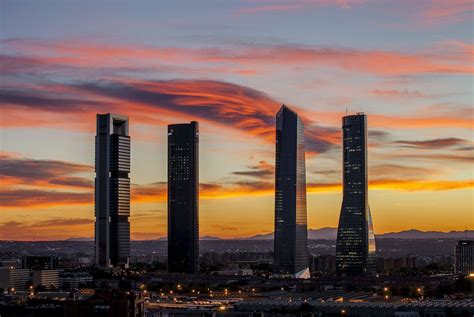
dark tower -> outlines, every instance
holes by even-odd
[[[278,275],[297,277],[309,277],[308,261],[307,230],[305,160],[304,125],[296,112],[283,105],[276,116],[276,158],[275,181],[275,227],[274,250],[274,273]]]
[[[128,133],[128,117],[112,114],[97,114],[96,156],[95,203],[95,259],[96,265],[104,267],[128,267],[130,254],[130,225],[129,221],[130,211],[130,181],[129,177],[130,167],[130,137]]]
[[[474,273],[474,240],[460,240],[455,247],[455,273],[459,275],[469,276],[469,275]]]
[[[176,124],[168,126],[168,270],[171,272],[194,274],[198,272],[199,241],[199,222],[198,207],[199,185],[199,139],[198,122],[193,121],[188,124]]]
[[[376,249],[370,209],[368,201],[367,144],[367,116],[361,112],[356,115],[351,115],[343,117],[342,123],[343,135],[343,199],[340,216],[337,236],[336,251],[336,269],[338,274],[345,275],[357,275],[375,273],[375,253]]]

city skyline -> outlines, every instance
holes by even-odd
[[[2,46],[2,80],[0,92],[0,182],[0,240],[48,240],[94,236],[94,138],[96,113],[120,113],[130,117],[131,153],[131,239],[155,239],[167,235],[166,186],[166,126],[178,122],[199,121],[201,154],[200,236],[243,237],[272,232],[274,224],[274,115],[282,104],[288,104],[299,114],[306,127],[308,228],[337,227],[342,197],[342,186],[340,118],[346,113],[365,112],[370,118],[368,145],[371,204],[376,234],[411,229],[443,231],[473,229],[473,219],[472,60],[471,7],[469,2],[422,1],[416,4],[366,1],[319,1],[238,1],[190,3],[185,10],[171,2],[140,5],[81,2],[72,4],[4,1],[2,5],[5,14],[0,39]]]

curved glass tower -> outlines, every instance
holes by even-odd
[[[304,125],[296,112],[283,105],[276,116],[276,157],[275,180],[275,227],[274,250],[274,273],[278,275],[297,277],[309,277],[308,262],[307,227],[305,160]]]
[[[343,200],[341,210],[337,235],[336,252],[336,270],[338,274],[345,275],[357,275],[375,273],[375,253],[376,249],[370,209],[368,199],[367,146],[367,116],[361,112],[355,115],[344,116],[342,121],[343,127]]]

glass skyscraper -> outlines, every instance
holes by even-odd
[[[375,253],[376,249],[370,209],[368,201],[367,124],[367,119],[366,115],[362,113],[345,116],[342,121],[343,137],[343,200],[341,210],[337,235],[336,252],[336,270],[338,274],[345,275],[358,275],[375,273]]]
[[[460,240],[455,247],[455,273],[461,275],[467,276],[474,273],[474,240]]]
[[[130,211],[130,181],[129,177],[130,167],[130,138],[128,130],[128,117],[112,114],[97,114],[97,123],[95,166],[96,175],[95,184],[95,259],[96,265],[104,267],[128,267],[130,254],[130,225],[129,221]]]
[[[307,228],[305,160],[304,125],[296,112],[283,105],[276,116],[276,157],[275,180],[275,227],[274,250],[274,273],[277,275],[297,277],[309,277],[308,261]]]
[[[198,272],[199,240],[199,216],[198,212],[199,182],[199,137],[198,122],[193,121],[188,124],[174,124],[168,126],[168,271],[175,272],[193,274]]]

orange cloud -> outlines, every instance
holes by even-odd
[[[42,64],[58,66],[65,65],[84,68],[89,67],[133,68],[144,71],[153,67],[159,68],[165,65],[186,65],[187,71],[201,67],[209,69],[209,65],[217,63],[226,63],[232,67],[232,73],[236,73],[236,66],[243,67],[244,73],[250,68],[251,72],[255,73],[265,65],[271,65],[273,69],[288,66],[326,66],[338,68],[345,71],[353,71],[377,75],[398,75],[432,73],[473,73],[474,68],[471,64],[472,56],[468,51],[461,49],[454,52],[452,47],[449,55],[441,53],[409,53],[381,50],[362,50],[358,49],[312,46],[286,46],[282,45],[266,46],[256,46],[225,48],[174,48],[118,46],[80,42],[49,42],[16,40],[4,41],[6,48],[12,47],[23,54],[36,56],[29,59],[23,57],[15,63],[33,63],[37,66]],[[219,64],[217,70],[226,70]],[[179,66],[175,70],[183,70],[183,66]]]
[[[430,96],[428,95],[416,90],[407,90],[385,89],[375,89],[370,92],[374,95],[383,97],[404,98],[426,98]]]
[[[84,100],[56,94],[54,98],[35,91],[12,91],[0,92],[0,102],[5,105],[4,111],[9,114],[6,118],[19,118],[13,122],[5,119],[2,124],[7,127],[13,127],[19,123],[26,126],[35,125],[61,125],[70,128],[83,129],[88,122],[88,131],[95,129],[95,113],[105,111],[127,113],[134,124],[146,124],[155,126],[159,123],[166,124],[176,120],[177,116],[181,120],[197,120],[227,129],[232,128],[253,136],[257,136],[270,143],[274,143],[274,118],[280,104],[262,92],[246,87],[219,81],[192,80],[147,81],[143,80],[116,79],[106,81],[90,82],[62,87],[61,90],[81,96]],[[320,153],[326,151],[339,140],[339,129],[320,126],[303,115],[306,125],[308,153]],[[46,118],[41,122],[37,122],[38,118]],[[163,119],[167,117],[171,119],[167,122]],[[50,122],[46,121],[50,114]],[[62,106],[68,103],[68,107]]]
[[[405,128],[403,129],[424,128],[432,128],[436,127],[441,128],[452,128],[473,129],[473,122],[471,118],[467,117],[463,118],[459,117],[444,115],[446,116],[436,116],[430,115],[417,117],[399,116],[393,116],[374,114],[370,114],[369,118],[371,127],[376,127],[396,129]]]
[[[91,172],[91,166],[52,160],[38,160],[23,158],[7,153],[0,153],[0,179],[3,185],[0,189],[0,206],[7,208],[29,207],[34,208],[40,207],[44,208],[61,206],[84,205],[93,205],[93,187],[91,178],[81,176],[70,176],[76,173]],[[375,189],[398,190],[404,191],[425,190],[433,191],[472,188],[473,180],[421,180],[411,177],[410,174],[428,174],[432,177],[435,173],[431,169],[398,165],[376,165],[370,170],[377,175],[370,181],[370,188]],[[273,177],[274,166],[264,161],[260,161],[258,165],[250,166],[248,170],[234,172],[233,175],[251,177],[252,180],[236,180],[225,182],[200,183],[200,199],[221,199],[237,197],[273,195],[274,191]],[[157,182],[150,184],[131,184],[131,195],[132,203],[165,202],[167,198],[167,182]],[[406,154],[413,158],[453,160],[461,162],[472,162],[473,156],[466,156],[442,154],[432,156],[425,154]],[[329,191],[341,191],[341,183],[315,183],[309,182],[307,186],[308,192]],[[445,140],[429,140],[421,146],[437,146],[441,142],[441,146],[449,146],[459,144],[460,140],[454,139]],[[407,172],[407,177],[402,180],[397,178]],[[337,171],[330,171],[331,175],[340,173]],[[81,191],[70,191],[78,188]]]
[[[474,188],[474,180],[426,180],[406,179],[402,180],[398,179],[376,179],[369,182],[369,189],[374,190],[384,190],[407,191],[434,191],[453,190]],[[319,192],[326,192],[342,190],[342,186],[338,183],[318,184],[308,184],[307,189],[308,193]]]
[[[458,146],[462,146],[471,144],[467,140],[459,138],[452,137],[450,138],[427,139],[423,140],[400,140],[395,142],[395,143],[405,147],[414,148],[431,148],[435,149],[448,148]]]
[[[238,9],[236,12],[238,14],[254,14],[258,13],[279,12],[283,11],[283,12],[300,10],[307,9],[313,7],[334,6],[342,9],[346,9],[350,8],[354,5],[364,4],[367,0],[294,0],[290,1],[280,0],[262,0],[260,1],[253,1],[253,5]]]
[[[238,171],[231,173],[234,175],[250,177],[264,179],[270,178],[274,176],[274,165],[268,163],[268,162],[264,161],[260,161],[257,165],[253,166],[249,166],[249,170],[242,171]]]
[[[474,180],[407,180],[382,179],[376,180],[370,182],[370,189],[391,190],[414,191],[436,191],[451,190],[466,189],[470,189],[474,188]]]
[[[472,130],[474,127],[471,110],[467,109],[459,111],[454,110],[448,111],[440,109],[430,109],[425,111],[404,115],[389,115],[373,113],[368,113],[368,119],[369,131],[375,128],[390,129],[396,130],[403,129],[438,128],[465,129]],[[339,112],[325,112],[299,109],[299,112],[303,114],[303,117],[316,118],[320,121],[332,126],[340,126],[343,113]],[[332,144],[340,144],[340,136],[339,132],[334,131],[334,133],[324,133],[324,137],[331,141]]]
[[[84,234],[89,235],[93,232],[94,224],[94,219],[78,218],[53,218],[48,220],[33,222],[35,223],[11,221],[0,223],[0,240],[9,240],[13,238],[18,241],[25,240],[56,240],[65,239],[73,237],[83,237]]]
[[[215,183],[201,183],[199,195],[201,199],[223,199],[236,197],[269,195],[273,193],[274,189],[273,183],[261,181],[243,181],[239,182]],[[167,198],[166,182],[152,184],[132,186],[132,202],[136,203],[151,202],[165,202]]]
[[[93,167],[87,165],[54,160],[45,160],[21,158],[8,153],[0,152],[0,180],[2,183],[2,187],[22,186],[33,187],[65,189],[77,188],[80,189],[91,189],[93,186],[93,180],[74,175],[85,173],[93,173]]]
[[[2,190],[0,193],[0,205],[5,208],[32,207],[41,207],[46,208],[50,207],[80,205],[93,205],[93,193],[78,193],[51,191],[46,191],[38,189],[32,190],[16,189],[18,190]],[[238,197],[265,196],[274,194],[274,186],[272,182],[258,182],[245,181],[237,182],[200,184],[200,199],[224,199]],[[405,180],[393,179],[377,179],[370,181],[369,188],[375,190],[410,191],[441,191],[448,190],[469,189],[474,187],[474,180],[425,180],[409,179]],[[150,185],[136,185],[132,186],[132,203],[166,202],[167,197],[166,192],[166,185],[159,183]],[[341,183],[309,183],[307,186],[308,193],[342,191]]]
[[[274,184],[270,181],[245,181],[243,182],[213,183],[207,184],[200,184],[200,199],[222,199],[236,197],[274,195]],[[375,179],[369,182],[369,188],[375,190],[415,191],[438,191],[447,190],[466,189],[474,187],[474,180],[436,180],[402,179]],[[136,202],[162,202],[166,201],[166,185],[162,182],[157,184],[141,186],[134,191],[131,198]],[[342,187],[340,183],[307,183],[307,193],[341,191]]]
[[[469,20],[472,16],[473,7],[472,1],[466,0],[435,0],[414,2],[412,1],[399,1],[395,2],[387,1],[355,0],[294,0],[290,1],[286,0],[262,0],[260,1],[251,1],[251,5],[236,10],[236,14],[250,14],[280,12],[287,12],[307,10],[312,8],[325,7],[333,7],[343,9],[349,9],[355,6],[365,5],[369,8],[367,5],[384,3],[385,7],[391,8],[392,3],[396,5],[396,10],[390,9],[385,13],[392,15],[396,14],[398,18],[406,23],[419,24],[430,26],[446,23],[456,23]]]
[[[0,206],[3,208],[36,207],[42,207],[46,208],[50,207],[80,205],[89,205],[93,204],[93,192],[70,192],[46,190],[40,188],[30,189],[6,189],[2,188],[0,191]]]
[[[473,6],[472,1],[468,0],[451,0],[447,1],[443,0],[432,0],[427,2],[427,4],[419,14],[419,16],[425,24],[430,25],[438,24],[443,23],[448,23],[459,22],[467,20],[472,19]]]

